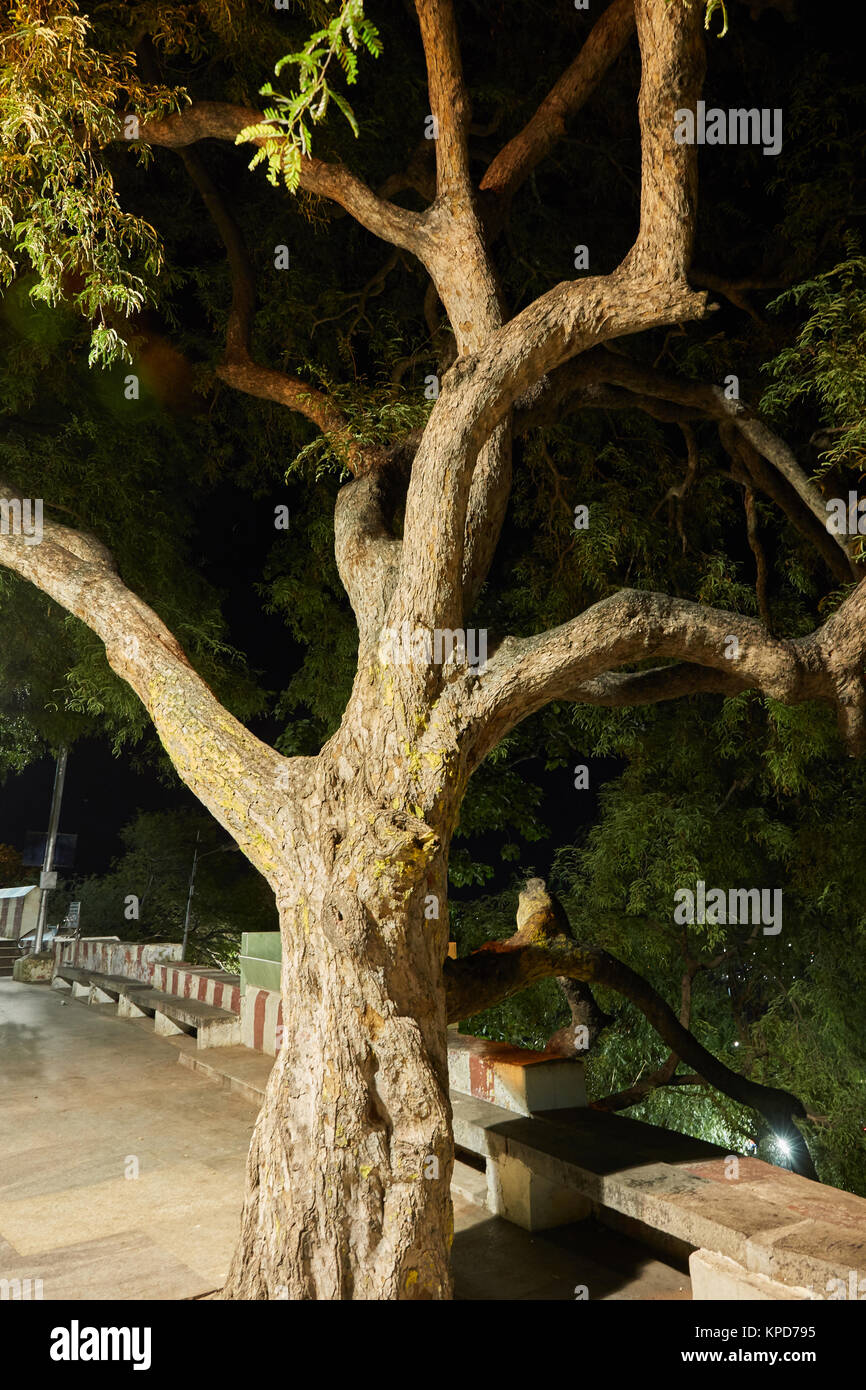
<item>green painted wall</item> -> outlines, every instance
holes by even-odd
[[[276,991],[280,991],[281,953],[281,938],[279,932],[242,933],[242,947],[240,961],[240,987],[242,996],[248,986]]]

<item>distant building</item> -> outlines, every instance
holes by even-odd
[[[0,889],[0,939],[19,940],[23,934],[35,931],[39,910],[40,890],[37,884]]]

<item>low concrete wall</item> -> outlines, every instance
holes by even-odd
[[[131,943],[105,938],[82,938],[74,941],[62,941],[55,944],[55,962],[74,965],[106,974],[119,975],[152,985],[154,967],[161,963],[181,960],[182,943]]]
[[[527,1116],[540,1111],[586,1106],[586,1097],[583,1062],[458,1033],[448,1029],[448,1059],[449,1083],[452,1089]]]
[[[284,1043],[284,1035],[281,996],[279,992],[248,985],[241,997],[241,1037],[244,1046],[275,1057]]]

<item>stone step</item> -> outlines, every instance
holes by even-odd
[[[205,1075],[210,1080],[239,1095],[259,1108],[264,1098],[268,1079],[273,1063],[273,1058],[243,1046],[239,1045],[220,1049],[215,1052],[183,1050],[178,1058],[180,1064]]]
[[[14,964],[19,958],[21,953],[16,942],[8,941],[0,941],[0,977],[12,977]]]

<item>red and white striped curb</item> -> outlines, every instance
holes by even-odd
[[[171,963],[154,966],[153,977],[154,987],[178,997],[199,1000],[237,1014],[241,1012],[239,977],[228,975],[224,972],[190,966],[186,963],[180,962],[176,965]]]
[[[248,986],[243,1001],[241,1012],[241,1032],[242,1042],[245,1046],[275,1057],[284,1043],[284,1034],[281,997],[278,992]]]

